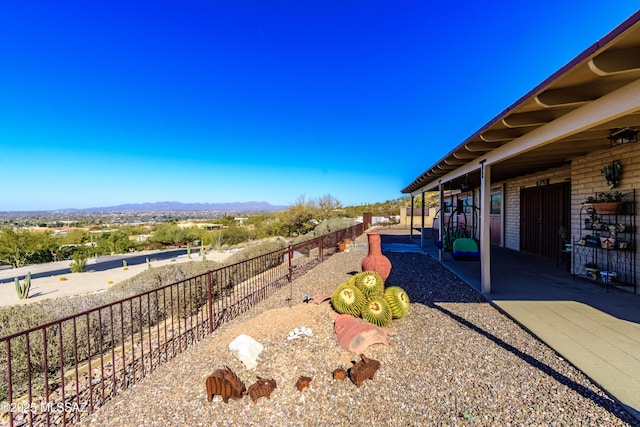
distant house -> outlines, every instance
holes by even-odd
[[[211,223],[200,222],[190,221],[183,221],[177,224],[178,227],[183,229],[195,227],[207,230],[207,231],[211,231],[217,229],[223,228],[223,225],[219,224]]]
[[[593,262],[605,275],[592,277],[602,281],[607,272],[617,272],[617,282],[635,293],[640,273],[637,269],[638,215],[637,202],[640,185],[640,149],[637,141],[640,128],[640,12],[637,12],[610,33],[587,49],[450,151],[401,191],[413,198],[427,191],[439,190],[441,204],[468,221],[472,237],[479,239],[481,258],[479,265],[483,292],[491,292],[490,255],[491,244],[552,259],[569,259],[571,272],[585,277],[585,265]],[[590,222],[593,208],[583,204],[586,199],[611,190],[622,192],[625,204],[612,214],[600,214],[595,209],[595,221],[603,227],[595,231]],[[624,247],[602,248],[595,242],[596,238],[609,236],[608,225],[625,224],[625,231],[617,235],[618,240],[625,243]],[[609,181],[603,172],[619,165],[622,173],[617,183]]]

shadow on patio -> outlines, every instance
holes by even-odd
[[[484,296],[498,308],[548,345],[587,375],[615,398],[629,408],[640,419],[640,295],[613,288],[607,289],[585,279],[577,279],[553,261],[526,255],[508,249],[493,247],[491,265],[492,293]],[[438,251],[428,231],[422,241],[424,250],[420,249],[420,234],[415,233],[411,240],[408,229],[381,230],[384,253],[421,251],[438,260]],[[475,289],[480,290],[480,262],[454,260],[449,253],[443,255],[442,264]],[[557,373],[525,354],[487,332],[439,306],[436,308],[464,325],[473,329],[555,378]],[[571,379],[557,379],[571,387]]]

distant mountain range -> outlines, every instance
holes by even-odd
[[[142,203],[125,204],[114,206],[88,208],[86,209],[72,209],[79,211],[233,211],[237,212],[260,211],[277,211],[286,210],[289,206],[277,205],[273,205],[264,201],[235,202],[221,203],[185,203],[173,201],[164,201],[166,202]]]

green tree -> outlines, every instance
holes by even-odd
[[[283,234],[290,237],[305,233],[313,229],[318,222],[316,219],[314,222],[314,207],[313,203],[306,202],[304,196],[298,198],[295,204],[289,207],[289,209],[278,214],[278,218],[280,222],[281,229]]]
[[[182,228],[172,222],[158,225],[150,237],[148,241],[157,242],[165,245],[184,244],[189,243],[200,239],[201,233],[196,227],[186,228],[188,229]]]
[[[105,255],[116,253],[126,253],[131,248],[135,248],[135,242],[131,241],[127,235],[121,231],[103,232],[98,238],[96,247],[98,254]]]
[[[56,237],[56,241],[61,245],[66,244],[70,245],[71,244],[83,244],[91,241],[91,237],[89,232],[85,230],[81,229],[72,229],[64,236],[60,236]]]
[[[15,231],[9,228],[5,228],[0,231],[0,261],[11,265],[16,268],[24,265],[31,261],[37,255],[49,253],[56,247],[55,243],[49,233],[36,233],[28,231]]]
[[[248,217],[244,224],[249,230],[255,239],[262,239],[275,236],[280,235],[277,224],[279,224],[274,213],[264,213],[262,214],[253,215]]]
[[[318,198],[315,204],[316,211],[315,218],[320,221],[332,218],[343,215],[343,209],[340,201],[329,194],[327,194]]]
[[[222,244],[233,245],[245,242],[251,239],[251,234],[247,228],[243,226],[232,226],[224,228],[222,235]]]

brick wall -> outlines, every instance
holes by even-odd
[[[640,146],[636,144],[630,144],[575,159],[572,164],[571,178],[572,182],[571,190],[572,221],[571,226],[573,239],[579,239],[582,234],[589,233],[582,230],[583,226],[580,221],[580,210],[584,201],[590,196],[595,196],[596,192],[613,191],[619,191],[625,194],[631,191],[640,189]],[[619,161],[622,166],[622,178],[619,186],[615,190],[610,190],[606,181],[601,172],[601,168],[606,164],[610,164],[613,160]],[[640,236],[636,228],[635,239],[637,249]],[[636,225],[638,225],[638,203],[636,202]],[[636,282],[640,284],[640,270],[636,274]],[[638,253],[636,249],[635,262],[638,263]],[[640,194],[636,194],[636,201],[640,197]]]
[[[504,197],[505,211],[505,216],[504,220],[505,226],[505,247],[515,250],[520,250],[520,188],[536,187],[537,181],[547,179],[549,180],[549,184],[555,184],[563,182],[571,178],[571,167],[568,165],[560,168],[549,169],[541,172],[520,177],[505,183],[505,193]]]
[[[640,153],[640,144],[631,144],[594,153],[589,155],[574,159],[570,165],[541,172],[517,178],[505,183],[504,201],[505,205],[505,246],[510,249],[519,250],[520,246],[519,232],[520,224],[520,188],[536,187],[538,180],[549,179],[549,184],[560,183],[567,180],[571,180],[571,228],[572,240],[579,239],[582,232],[582,225],[580,221],[580,211],[582,204],[589,196],[593,196],[598,192],[610,191],[607,183],[601,172],[601,168],[615,160],[619,161],[622,166],[622,179],[619,186],[616,190],[627,193],[635,189],[638,193],[635,198],[640,200]],[[640,203],[636,203],[636,224],[640,230],[640,222],[638,218]],[[640,242],[640,233],[636,232],[636,247]],[[640,282],[640,268],[635,281]],[[638,251],[636,251],[636,264],[638,256]]]
[[[619,186],[616,190],[625,193],[631,190],[640,188],[640,150],[637,144],[630,144],[579,158],[574,160],[572,165],[571,180],[572,229],[575,236],[580,229],[579,218],[579,212],[583,202],[590,196],[594,196],[598,192],[610,191],[606,181],[601,173],[601,169],[604,165],[609,164],[614,160],[618,160],[622,166],[622,179]]]

